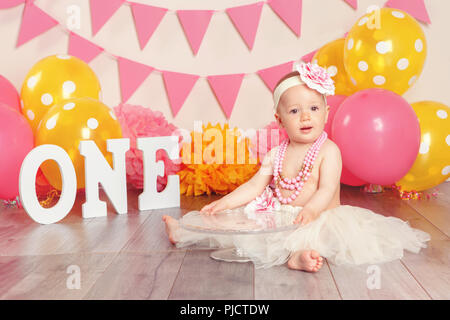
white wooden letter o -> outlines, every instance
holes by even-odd
[[[40,145],[32,150],[25,158],[22,164],[19,179],[19,191],[22,204],[29,216],[35,221],[42,224],[51,224],[59,221],[65,217],[71,210],[75,201],[77,188],[76,174],[71,160],[65,150],[58,146],[54,145]],[[35,187],[36,174],[41,164],[47,160],[53,160],[58,164],[62,178],[62,190],[60,198],[57,204],[50,208],[43,208],[40,204],[37,197]]]

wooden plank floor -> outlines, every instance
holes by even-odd
[[[285,265],[266,269],[255,270],[252,263],[232,263],[218,262],[209,258],[210,250],[192,247],[179,249],[169,244],[161,218],[165,213],[177,218],[218,198],[218,196],[181,197],[181,208],[173,208],[138,212],[137,207],[137,192],[129,191],[129,214],[117,216],[109,204],[106,218],[81,219],[82,196],[78,197],[74,209],[63,221],[52,225],[40,225],[31,220],[23,210],[0,207],[0,299],[252,299],[450,299],[450,181],[439,186],[439,194],[437,199],[421,201],[401,201],[390,190],[382,194],[366,194],[358,188],[343,186],[341,190],[341,203],[367,208],[384,215],[397,217],[407,221],[414,227],[422,229],[432,235],[429,245],[418,254],[406,252],[401,260],[372,266],[336,266],[327,261],[319,272],[314,274],[290,270]],[[70,283],[74,278],[70,271],[75,266],[79,272],[80,287],[71,288]],[[379,286],[372,287],[369,282],[374,272],[380,276]]]

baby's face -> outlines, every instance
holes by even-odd
[[[282,94],[275,117],[280,125],[284,127],[291,141],[305,144],[314,142],[324,130],[325,124],[328,118],[329,108],[325,103],[323,96],[315,90],[311,89],[305,85],[298,85],[288,89]]]

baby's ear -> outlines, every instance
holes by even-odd
[[[275,118],[277,122],[280,127],[283,127],[283,124],[282,124],[280,116],[279,117],[278,112],[274,114]]]
[[[326,107],[326,116],[325,123],[327,123],[330,109],[330,107],[328,104]]]

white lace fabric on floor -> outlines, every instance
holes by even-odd
[[[236,247],[241,249],[254,263],[256,268],[266,268],[276,265],[284,264],[293,252],[300,250],[314,250],[334,264],[351,264],[356,265],[381,263],[402,258],[404,249],[416,253],[426,246],[425,242],[430,240],[429,234],[417,229],[411,228],[409,223],[394,217],[386,217],[364,208],[347,205],[342,205],[336,208],[325,211],[314,221],[304,226],[300,226],[294,230],[278,232],[255,234],[233,235],[215,234],[195,232],[179,228],[176,233],[177,247],[183,247],[195,244],[210,248],[223,248]],[[292,223],[302,208],[289,205],[281,205],[280,209],[273,215],[277,225],[287,225]],[[198,214],[198,211],[191,211],[181,219],[189,219],[190,215]],[[245,206],[233,210],[245,210]]]

